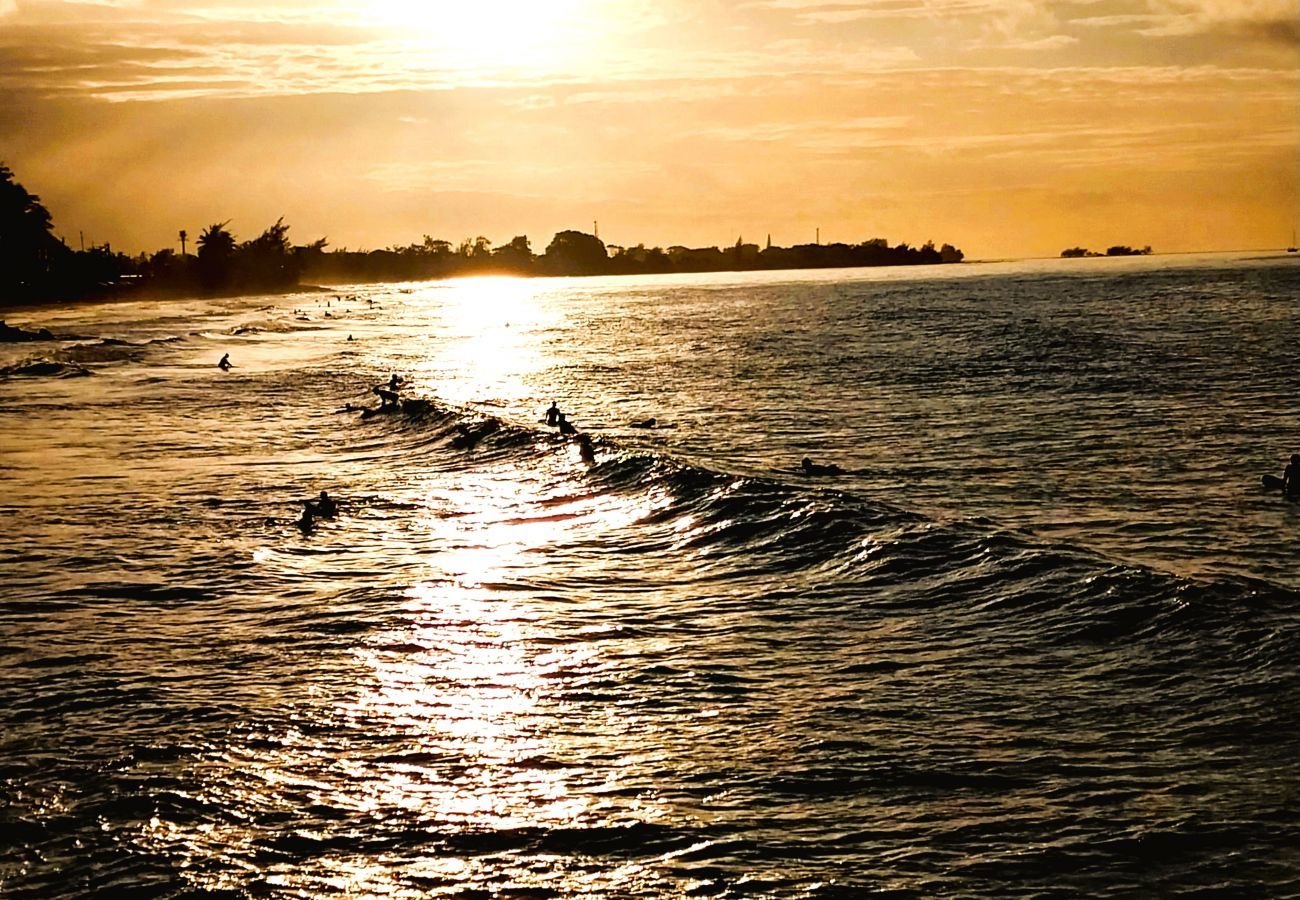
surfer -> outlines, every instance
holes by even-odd
[[[225,353],[221,358],[217,366],[224,371],[229,370],[232,366],[229,357],[229,353]]]
[[[398,397],[398,391],[402,385],[402,378],[395,372],[394,372],[387,385],[381,385],[374,389],[374,393],[380,395],[380,409],[385,411],[387,407],[396,407],[402,398]]]
[[[311,532],[314,527],[315,510],[311,501],[303,501],[303,511],[296,523],[298,528],[305,534]]]
[[[561,435],[573,435],[577,434],[577,430],[575,426],[569,422],[563,413],[558,413],[557,424]]]
[[[630,427],[642,429],[651,429],[656,427],[657,422],[656,418],[652,417],[639,422],[630,423]]]
[[[594,450],[590,436],[585,434],[580,434],[577,439],[579,446],[580,457],[585,462],[589,464],[594,464],[596,460]]]
[[[1283,474],[1281,487],[1283,495],[1288,499],[1295,500],[1300,498],[1300,454],[1293,454]]]
[[[546,411],[546,416],[545,420],[547,425],[553,427],[558,425],[559,421],[563,416],[558,407],[557,403],[554,400],[551,405]]]
[[[328,495],[327,491],[322,490],[314,506],[315,515],[327,518],[333,518],[337,516],[338,512],[338,506],[336,501]]]
[[[837,465],[832,464],[824,465],[813,463],[809,457],[804,457],[799,468],[804,475],[838,475],[843,473],[843,470]]]

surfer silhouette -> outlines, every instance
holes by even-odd
[[[221,359],[217,365],[224,371],[228,370],[233,367],[229,357],[229,353],[225,353],[221,358]]]
[[[328,495],[327,491],[322,490],[319,495],[318,499],[314,505],[315,514],[327,518],[334,518],[338,513],[338,506],[336,501]]]
[[[558,425],[563,416],[558,407],[557,403],[554,400],[551,405],[546,411],[546,424],[551,427]]]
[[[1293,454],[1283,474],[1281,487],[1283,495],[1288,499],[1300,499],[1300,454]]]
[[[565,435],[572,435],[577,434],[577,430],[575,426],[569,422],[563,413],[558,413],[557,422],[560,434]]]
[[[595,455],[590,436],[582,433],[577,439],[579,446],[580,457],[585,462],[591,464],[595,464]]]
[[[837,465],[831,464],[824,465],[820,464],[814,464],[810,457],[805,457],[802,461],[799,468],[803,474],[810,475],[837,475],[842,474],[843,470]]]
[[[399,406],[399,392],[402,379],[395,373],[391,375],[387,384],[375,387],[372,391],[380,397],[381,403],[380,409]]]

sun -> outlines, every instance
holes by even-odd
[[[461,69],[505,68],[514,70],[541,67],[565,62],[580,53],[590,36],[590,0],[457,0],[450,2],[415,2],[409,0],[374,0],[356,12],[370,26],[392,31],[402,39],[425,47],[438,65]]]

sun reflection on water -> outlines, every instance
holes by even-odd
[[[498,460],[451,470],[432,468],[404,489],[424,510],[409,519],[411,551],[424,562],[419,576],[396,584],[376,628],[338,643],[338,680],[311,685],[312,709],[270,710],[257,730],[223,748],[219,759],[205,760],[210,807],[238,811],[241,817],[204,824],[155,821],[143,839],[194,861],[194,882],[213,889],[236,889],[255,866],[264,882],[290,891],[344,890],[352,896],[399,896],[412,877],[463,885],[501,871],[501,857],[490,860],[471,848],[476,840],[525,847],[540,834],[581,841],[586,829],[655,821],[664,814],[653,799],[613,800],[602,791],[620,778],[618,765],[592,769],[590,759],[623,755],[630,736],[616,709],[572,702],[589,680],[612,677],[620,665],[593,634],[593,615],[567,622],[570,602],[590,608],[592,595],[553,602],[564,588],[546,584],[546,554],[567,558],[563,570],[571,572],[593,536],[631,527],[672,500],[656,488],[624,494],[602,490],[568,444],[545,438],[526,462]],[[526,869],[538,852],[519,850],[518,866],[509,864],[516,881],[575,890],[592,873]],[[313,847],[314,862],[289,868],[253,859],[281,839]],[[467,331],[489,332],[502,312],[475,311],[469,293],[456,308]],[[407,834],[413,846],[379,855],[367,845],[370,833]],[[626,885],[646,876],[640,866],[600,875]],[[329,566],[309,555],[295,565]],[[510,295],[526,305],[528,293]]]
[[[401,808],[450,826],[498,829],[570,821],[583,813],[587,803],[566,788],[564,768],[553,760],[564,755],[547,734],[547,713],[538,703],[546,685],[534,661],[536,626],[529,616],[487,590],[448,583],[412,587],[404,608],[413,624],[359,652],[371,674],[351,710],[373,724],[377,718],[402,732],[404,749],[395,762],[376,772],[370,763],[360,763],[352,777],[370,780],[369,796],[375,807]]]
[[[439,351],[411,365],[414,386],[429,394],[457,404],[485,401],[504,403],[531,399],[535,389],[529,379],[548,365],[538,333],[558,320],[555,312],[547,308],[535,280],[505,277],[478,277],[444,283],[429,299],[443,320],[444,340],[439,342]]]
[[[356,651],[366,671],[360,693],[344,712],[401,732],[406,758],[377,771],[365,763],[352,777],[370,780],[372,803],[419,812],[424,817],[462,828],[501,829],[569,824],[597,816],[590,794],[571,788],[570,773],[581,768],[581,749],[569,743],[556,726],[563,680],[556,676],[593,671],[606,664],[587,642],[563,640],[536,599],[535,586],[515,583],[521,573],[537,574],[536,551],[557,552],[579,532],[626,527],[668,500],[645,495],[623,498],[592,491],[568,456],[552,456],[550,468],[462,474],[460,483],[443,476],[438,494],[429,494],[430,510],[463,509],[465,516],[430,515],[422,519],[442,547],[432,562],[428,578],[406,590],[399,622]]]

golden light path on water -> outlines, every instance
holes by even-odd
[[[408,589],[402,611],[408,623],[376,637],[357,657],[369,671],[357,700],[340,708],[345,716],[358,718],[361,728],[401,733],[402,754],[417,761],[377,768],[366,762],[346,766],[349,798],[359,813],[381,817],[397,810],[464,834],[602,824],[605,816],[589,791],[574,790],[569,770],[602,727],[617,731],[616,715],[611,710],[605,722],[584,720],[585,727],[597,731],[574,740],[554,730],[556,677],[612,665],[592,649],[539,648],[552,638],[544,620],[493,586],[534,565],[525,559],[562,541],[573,528],[619,528],[647,514],[647,505],[624,505],[607,498],[583,497],[555,506],[536,518],[517,515],[543,501],[532,478],[521,472],[513,483],[498,470],[487,489],[463,486],[456,497],[439,496],[431,509],[478,502],[476,513],[450,518],[431,512],[420,520],[448,551],[438,554],[438,575]],[[378,888],[394,876],[389,861],[357,862],[348,887],[359,891]],[[437,858],[421,861],[406,873],[468,876],[473,862]],[[449,780],[425,759],[456,760],[459,776]],[[605,873],[615,881],[632,877],[642,867],[630,864],[620,873]],[[553,883],[554,873],[540,880]]]
[[[412,390],[463,405],[488,398],[503,403],[516,403],[532,395],[535,388],[532,383],[548,361],[539,336],[561,320],[559,314],[545,304],[536,280],[502,277],[482,277],[450,282],[427,301],[436,304],[447,339],[439,343],[437,352],[425,352],[408,363]]]
[[[366,634],[345,670],[351,691],[330,683],[311,687],[323,706],[294,727],[227,747],[208,774],[209,802],[226,809],[252,809],[274,818],[305,808],[324,810],[319,826],[296,833],[303,843],[328,845],[309,862],[245,864],[277,889],[342,891],[349,896],[424,896],[409,889],[410,879],[462,885],[501,867],[465,854],[415,846],[385,854],[364,850],[366,825],[400,821],[437,839],[468,834],[538,833],[625,824],[629,803],[606,809],[583,762],[591,753],[614,752],[626,727],[615,705],[571,711],[562,696],[567,681],[618,667],[594,642],[564,638],[549,624],[541,603],[521,583],[534,584],[544,555],[587,537],[626,529],[672,500],[656,489],[627,496],[596,491],[575,446],[542,434],[534,464],[487,456],[455,469],[431,466],[400,490],[407,524],[395,539],[393,520],[373,524],[380,553],[424,558],[421,578],[396,589],[385,627]],[[470,406],[486,397],[513,406],[536,391],[532,383],[548,360],[542,342],[556,315],[537,299],[535,282],[487,277],[439,287],[436,301],[443,339],[421,347],[400,361],[412,393]],[[183,849],[196,869],[194,882],[210,889],[238,889],[247,878],[231,865],[254,856],[272,832],[211,823],[193,829],[154,819],[148,840]],[[581,893],[585,878],[598,877],[603,886],[635,883],[644,867],[632,863],[599,873],[552,871],[515,873],[516,882]],[[637,823],[652,822],[665,813],[638,799],[629,801]],[[267,545],[252,549],[253,559],[272,565],[281,557],[269,535]],[[331,841],[341,830],[355,835],[358,846],[335,849]],[[309,580],[314,557],[290,561]],[[204,861],[225,861],[198,875]]]

